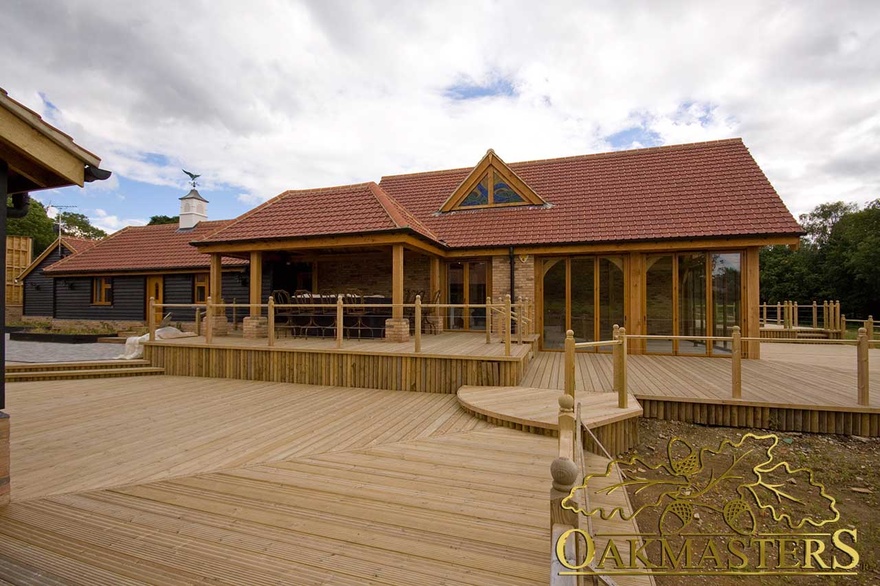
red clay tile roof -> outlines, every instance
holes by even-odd
[[[430,240],[436,241],[437,237],[415,217],[386,193],[374,182],[353,185],[285,192],[246,213],[226,227],[199,241],[203,243],[304,237],[391,231],[410,229]]]
[[[800,235],[802,231],[740,139],[724,140],[509,164],[510,168],[550,205],[456,211],[438,215],[437,210],[470,172],[470,168],[383,177],[379,185],[450,247],[473,247],[507,245],[573,243],[761,235]]]
[[[189,242],[209,235],[230,224],[229,220],[219,221],[202,221],[191,230],[179,231],[178,224],[132,227],[125,228],[100,241],[89,249],[70,256],[55,263],[44,271],[48,274],[89,273],[128,271],[147,271],[173,269],[208,268],[210,263],[210,256],[198,252]],[[247,265],[247,260],[224,257],[223,265]]]
[[[74,253],[81,253],[91,248],[101,240],[98,240],[67,236],[62,236],[62,243]]]

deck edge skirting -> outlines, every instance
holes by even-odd
[[[852,435],[868,437],[880,437],[880,412],[859,411],[854,409],[812,406],[785,407],[772,405],[721,403],[639,396],[643,411],[643,417],[713,426],[765,429],[775,431]]]
[[[418,354],[362,353],[338,351],[224,347],[212,346],[150,344],[145,346],[144,356],[154,366],[165,368],[165,375],[232,379],[397,390],[454,394],[462,385],[494,386],[511,386],[517,384],[521,378],[528,360],[527,354],[517,358],[509,357],[423,356]]]

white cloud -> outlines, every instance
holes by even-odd
[[[99,208],[94,210],[94,214],[88,216],[91,224],[103,230],[109,234],[119,230],[127,226],[142,226],[147,224],[147,220],[138,218],[128,219],[121,219],[115,215],[108,214],[105,210]]]
[[[202,172],[204,190],[223,183],[240,191],[242,201],[258,202],[286,189],[376,180],[383,174],[473,165],[489,146],[510,161],[608,150],[608,136],[639,124],[665,144],[741,136],[795,215],[827,200],[866,201],[880,196],[880,27],[880,4],[865,2],[803,3],[591,3],[558,1],[547,4],[450,2],[300,3],[273,1],[192,3],[68,2],[17,3],[0,24],[4,86],[15,98],[48,115],[80,143],[99,154],[116,175],[156,185],[184,187],[181,165]],[[512,84],[517,95],[450,100],[445,89],[463,80],[489,85],[500,78]],[[50,112],[40,100],[40,92],[59,109]]]

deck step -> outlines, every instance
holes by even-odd
[[[97,343],[101,343],[125,344],[128,338],[120,337],[113,337],[107,336],[109,337],[104,337],[98,338]]]
[[[22,372],[6,372],[5,382],[21,382],[55,380],[66,380],[123,377],[159,375],[164,374],[164,368],[158,367],[137,367],[133,368],[107,369],[78,370],[80,369],[66,370],[32,371]]]
[[[141,359],[139,360],[111,360],[89,361],[59,362],[25,363],[6,364],[6,374],[12,373],[42,371],[40,372],[51,371],[89,370],[110,369],[114,370],[121,369],[129,369],[150,366],[150,362],[146,360]]]

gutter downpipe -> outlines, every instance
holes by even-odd
[[[514,246],[509,246],[509,269],[510,277],[509,282],[511,302],[515,304],[516,303],[515,290],[515,265]],[[512,335],[515,331],[515,326],[513,322],[510,325]]]

